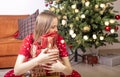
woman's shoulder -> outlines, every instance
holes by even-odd
[[[32,33],[28,35],[24,38],[23,42],[24,41],[28,41],[27,42],[33,43],[34,39],[33,38],[33,33]]]
[[[57,42],[61,44],[65,44],[65,41],[63,36],[59,34],[58,33]]]

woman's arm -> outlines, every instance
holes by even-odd
[[[29,61],[25,62],[24,63],[25,58],[26,57],[22,55],[18,55],[18,59],[17,57],[16,63],[14,67],[14,71],[15,75],[19,75],[23,74],[34,67],[38,65],[37,60],[37,58],[35,58]]]
[[[44,69],[49,70],[50,70],[49,73],[57,72],[61,72],[65,74],[66,75],[70,75],[72,72],[72,68],[70,63],[68,57],[64,57],[63,56],[62,61],[58,60],[54,63],[51,64],[53,65],[49,65],[45,64],[42,66],[45,66]]]
[[[49,62],[52,62],[53,60],[57,60],[58,56],[59,55],[55,52],[56,53],[47,53],[46,55],[46,51],[48,51],[48,49],[42,49],[40,54],[36,57],[26,62],[25,61],[25,56],[22,55],[18,55],[18,57],[16,61],[15,68],[14,66],[14,71],[15,75],[20,75],[25,73],[36,66],[39,65]]]
[[[71,71],[73,70],[69,61],[69,58],[67,57],[62,57],[62,61],[64,66],[65,66],[64,70],[61,72],[64,73],[65,75],[69,75],[73,72]]]

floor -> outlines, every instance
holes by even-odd
[[[78,71],[81,75],[83,77],[120,77],[120,65],[114,66],[113,67],[105,65],[98,64],[93,66],[86,64],[80,63],[78,64],[73,66],[74,69]]]
[[[71,62],[73,67],[73,69],[74,69],[80,73],[82,77],[120,77],[120,65],[114,66],[113,67],[105,65],[97,64],[93,66],[91,65],[79,62]],[[10,70],[11,69],[0,69],[0,77],[3,77],[6,72]]]
[[[78,62],[75,62],[73,58],[71,61],[71,64],[73,68],[74,69],[80,73],[81,75],[81,77],[120,77],[120,65],[112,66],[104,65],[100,64],[96,64],[93,66],[89,64],[86,64],[81,62],[81,58],[78,58]],[[0,77],[4,77],[4,74],[11,69],[0,69]]]

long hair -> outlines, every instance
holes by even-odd
[[[59,19],[56,17],[58,16],[53,13],[49,11],[45,11],[43,12],[42,12],[37,16],[35,24],[34,33],[34,40],[36,40],[42,35],[46,33],[48,33],[46,32],[50,29],[51,25],[52,22],[54,18],[55,18]]]

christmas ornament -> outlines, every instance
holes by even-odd
[[[73,28],[73,24],[68,25],[71,27],[69,28]]]
[[[111,33],[115,33],[115,30],[113,29],[110,30]]]
[[[102,8],[105,8],[105,4],[100,4],[101,9]]]
[[[48,5],[49,4],[45,4],[46,8]]]
[[[61,2],[59,1],[61,0],[56,0],[57,3]]]
[[[63,16],[63,19],[67,19],[67,16]]]
[[[95,8],[96,9],[100,8],[99,7],[96,3]]]
[[[88,0],[86,3],[85,1],[85,6],[88,7],[90,3]]]
[[[84,19],[85,18],[85,14],[82,14],[81,17],[82,18]]]
[[[58,7],[56,10],[57,14],[60,10]]]
[[[90,26],[84,26],[83,28],[83,32],[89,32],[90,30]]]
[[[76,41],[79,45],[81,42],[81,40],[79,39]]]
[[[100,40],[104,40],[104,37],[102,36],[100,36]]]
[[[60,10],[63,10],[64,8],[64,6],[62,6],[61,5]]]
[[[76,4],[75,4],[71,6],[72,9],[76,9]]]
[[[117,30],[120,28],[117,26],[116,25],[114,29]]]
[[[58,19],[61,19],[61,17],[62,16],[58,15]]]
[[[63,19],[62,21],[62,25],[65,25],[67,23],[66,20]]]
[[[92,38],[93,36],[93,39],[97,39],[97,38],[96,34],[93,34]]]
[[[74,33],[73,29],[70,29],[69,32],[70,36],[71,35]]]
[[[53,7],[52,7],[48,10],[53,11],[56,9]]]
[[[80,1],[83,3],[85,3],[85,0]]]
[[[109,25],[109,21],[105,21],[105,25]]]
[[[53,4],[53,1],[50,1],[49,4]]]
[[[110,31],[111,27],[110,29],[110,26],[106,26],[105,29],[106,31]]]
[[[86,35],[84,35],[83,38],[84,40],[88,40],[88,36]]]
[[[116,22],[115,21],[114,19],[110,19],[110,21],[108,21],[112,24]]]
[[[71,50],[73,46],[71,45],[69,45],[69,47]]]
[[[120,15],[116,15],[115,18],[115,19],[119,20],[120,19]]]
[[[102,16],[104,12],[104,11],[103,10],[99,12]]]
[[[75,18],[78,22],[79,18],[79,17],[75,17]]]
[[[75,13],[78,13],[79,11],[79,9],[75,9]]]
[[[77,37],[76,36],[76,34],[74,33],[70,36],[73,38]]]

